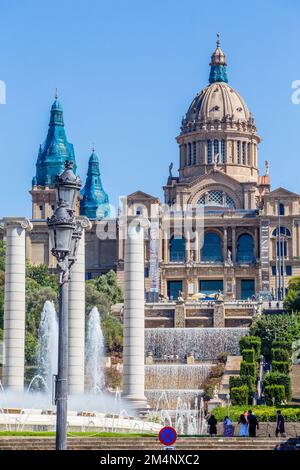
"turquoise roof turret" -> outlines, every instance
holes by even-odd
[[[76,165],[73,145],[67,141],[64,125],[63,112],[56,93],[55,100],[51,108],[49,127],[47,136],[45,142],[40,146],[36,166],[36,174],[32,181],[32,185],[45,186],[55,186],[55,176],[64,170],[66,160],[74,162],[73,170],[76,174]]]
[[[210,65],[211,67],[209,79],[209,83],[222,82],[228,83],[227,71],[226,66],[227,66],[225,54],[220,47],[220,35],[221,34],[217,33],[217,38],[216,49],[211,57],[211,61]]]
[[[109,217],[110,215],[109,199],[107,194],[104,190],[102,184],[100,171],[99,164],[99,160],[94,148],[93,149],[89,159],[87,176],[85,185],[82,191],[82,198],[80,206],[80,214],[85,216],[91,219],[101,219],[105,217]]]

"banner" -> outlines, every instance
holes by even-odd
[[[150,283],[150,292],[158,292],[159,290],[159,232],[159,221],[152,221],[150,228],[150,267],[149,271]]]
[[[262,280],[262,291],[270,291],[269,266],[270,265],[269,258],[269,220],[264,218],[261,222],[261,232],[260,236],[261,250],[261,258]]]

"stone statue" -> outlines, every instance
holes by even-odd
[[[267,159],[265,162],[265,175],[268,175],[269,173],[269,163]]]
[[[169,177],[172,178],[173,177],[172,173],[173,167],[173,162],[171,162],[169,166]]]
[[[230,266],[234,265],[233,264],[232,259],[232,254],[229,248],[227,251],[227,257],[226,264]]]

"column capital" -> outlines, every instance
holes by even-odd
[[[10,226],[16,227],[20,227],[19,226],[27,231],[31,231],[33,228],[33,226],[31,222],[28,218],[24,217],[4,217],[0,222],[2,228],[5,229]]]

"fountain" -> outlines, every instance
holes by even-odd
[[[100,315],[97,307],[93,307],[89,315],[88,322],[86,342],[86,377],[88,389],[92,393],[98,393],[102,391],[105,385],[104,368],[104,355],[105,351],[104,346],[104,338],[101,326]]]
[[[239,352],[239,342],[240,338],[248,333],[248,328],[147,328],[145,331],[145,351],[152,351],[153,357],[159,359],[171,355],[177,355],[180,361],[184,362],[188,354],[192,353],[194,357],[197,361],[215,361],[220,353],[226,352],[232,355],[237,355]]]
[[[53,302],[47,300],[44,305],[42,313],[38,333],[38,349],[37,353],[38,371],[38,375],[31,380],[31,386],[35,378],[41,377],[44,379],[46,390],[52,390],[52,376],[57,373],[58,355],[58,323],[57,316]]]

